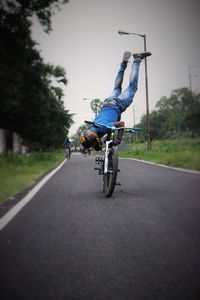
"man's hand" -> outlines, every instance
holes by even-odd
[[[117,138],[113,140],[113,145],[116,146],[120,144],[121,143],[121,139]]]
[[[118,145],[121,143],[121,139],[122,139],[124,133],[124,129],[120,129],[119,131],[118,129],[118,134],[116,138],[113,142],[113,144],[117,146]],[[123,127],[125,126],[125,122],[123,121],[119,121],[117,122],[116,122],[113,124],[117,127]]]
[[[113,123],[115,127],[124,127],[125,126],[125,122],[120,120],[120,121],[115,122]]]

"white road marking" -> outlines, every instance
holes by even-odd
[[[3,216],[0,220],[0,231],[9,223],[24,206],[29,202],[44,185],[64,164],[66,160],[64,160],[58,167],[44,177],[27,195]]]
[[[0,231],[9,223],[24,206],[29,202],[42,187],[64,164],[66,160],[64,160],[58,167],[44,177],[28,194],[17,204],[0,219]],[[131,158],[119,158],[122,159],[127,159],[154,165],[167,168],[176,170],[189,173],[200,174],[200,172],[198,171],[185,169],[172,167],[164,165],[137,159]]]
[[[175,167],[165,165],[151,162],[143,160],[132,158],[119,158],[121,159],[125,159],[134,160],[139,162],[143,162],[144,163],[153,165],[162,167],[175,170],[189,173],[198,174],[200,175],[200,172],[199,171],[186,169]]]

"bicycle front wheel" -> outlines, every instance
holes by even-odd
[[[111,197],[114,191],[114,190],[116,183],[117,176],[118,170],[118,154],[116,149],[114,147],[109,155],[108,160],[109,160],[108,167],[108,171],[103,177],[103,190],[106,197]]]

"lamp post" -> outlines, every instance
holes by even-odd
[[[189,75],[188,73],[189,77],[189,87],[191,94],[192,92],[192,77],[198,77],[198,75],[192,74],[192,68],[195,68],[195,65],[189,65],[188,67],[188,71]]]
[[[145,66],[145,80],[146,98],[146,112],[147,130],[147,149],[150,150],[151,148],[150,130],[150,122],[149,105],[148,87],[147,64],[147,61],[146,56],[144,60]],[[122,35],[135,35],[143,38],[144,42],[144,50],[146,53],[146,34],[133,33],[133,32],[118,31],[119,34]]]
[[[135,106],[133,104],[133,125],[135,128]]]

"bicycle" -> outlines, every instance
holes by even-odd
[[[120,185],[120,183],[117,183],[117,175],[119,171],[118,166],[119,162],[118,155],[118,146],[113,145],[113,140],[115,139],[116,133],[117,131],[122,129],[126,132],[130,132],[135,133],[142,130],[139,128],[117,127],[113,126],[109,126],[102,124],[98,124],[93,122],[87,121],[84,122],[92,125],[97,127],[104,126],[108,128],[109,132],[102,137],[99,142],[102,150],[101,149],[102,154],[101,155],[97,155],[95,159],[96,164],[100,164],[100,167],[94,169],[98,171],[99,171],[99,175],[103,175],[103,190],[105,197],[111,197],[114,191],[116,185]]]
[[[65,147],[65,155],[66,159],[68,159],[69,160],[71,156],[71,151],[69,147]]]

